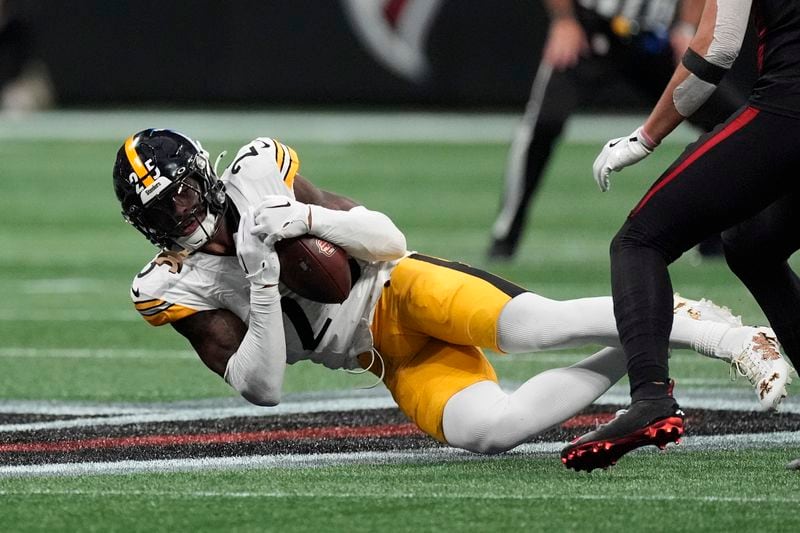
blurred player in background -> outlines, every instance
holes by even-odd
[[[666,0],[543,0],[551,19],[548,35],[523,118],[518,127],[509,152],[500,211],[494,223],[488,255],[490,259],[511,259],[515,254],[525,228],[529,204],[542,179],[552,152],[570,115],[583,105],[590,104],[605,87],[623,80],[654,103],[659,97],[694,33],[702,10],[704,0]],[[692,124],[706,131],[720,123],[744,103],[744,96],[728,87],[723,87],[689,119]],[[712,238],[700,247],[700,252],[709,255],[720,254],[719,239]]]
[[[162,250],[135,278],[130,291],[137,311],[152,325],[170,324],[188,339],[204,363],[253,404],[276,405],[281,401],[285,364],[307,359],[334,369],[370,370],[381,378],[403,412],[430,436],[460,448],[489,454],[507,450],[581,411],[623,376],[625,359],[619,345],[610,296],[554,302],[490,274],[462,264],[408,252],[405,237],[386,215],[366,208],[345,197],[320,190],[298,173],[299,160],[295,151],[274,139],[262,137],[241,148],[220,179],[199,144],[177,131],[149,129],[130,136],[119,150],[113,172],[114,188],[126,219]],[[672,341],[675,347],[690,348],[748,370],[748,378],[758,388],[772,370],[751,364],[762,357],[765,330],[744,326],[727,311],[707,301],[695,302],[677,298]],[[341,246],[355,262],[355,283],[343,304],[321,304],[295,294],[280,282],[280,264],[274,246],[276,241],[308,233]],[[504,354],[570,347],[585,344],[611,346],[570,367],[554,369],[533,377],[510,394],[502,390],[481,346]],[[767,407],[781,400],[784,390],[758,400]]]
[[[756,22],[759,74],[748,103],[708,135],[701,136],[663,173],[632,211],[610,246],[614,309],[628,363],[632,406],[609,423],[566,447],[562,455],[567,464],[592,468],[607,466],[628,450],[676,436],[663,434],[661,427],[668,419],[680,425],[683,417],[672,395],[669,382],[668,347],[671,324],[672,291],[668,265],[702,239],[723,230],[726,262],[752,293],[796,367],[800,362],[800,280],[787,261],[800,246],[800,223],[798,169],[800,165],[800,3],[795,0],[707,0],[697,34],[665,90],[644,124],[627,136],[607,142],[592,167],[595,179],[603,192],[608,189],[610,173],[634,164],[650,154],[672,130],[706,101],[737,58],[750,20]],[[788,376],[777,371],[764,387],[783,387]]]
[[[54,92],[47,67],[37,55],[35,32],[30,20],[33,15],[29,12],[38,8],[23,0],[0,0],[0,108],[13,112],[24,112],[37,110],[49,107],[53,104]]]

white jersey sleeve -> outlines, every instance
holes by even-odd
[[[155,326],[169,324],[198,312],[222,308],[229,309],[242,319],[246,321],[249,311],[248,284],[241,274],[236,257],[215,256],[204,254],[195,254],[185,258],[170,252],[161,252],[136,275],[131,286],[131,295],[135,308],[148,323]]]
[[[245,213],[250,206],[257,205],[265,195],[283,195],[294,198],[294,180],[299,168],[299,158],[293,149],[274,139],[267,137],[258,137],[240,149],[232,162],[222,174],[221,179],[225,184],[227,194],[233,201],[240,213]]]

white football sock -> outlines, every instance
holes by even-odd
[[[570,367],[549,370],[534,376],[510,394],[503,391],[497,383],[486,381],[476,383],[455,394],[446,404],[443,416],[443,426],[445,438],[450,445],[479,453],[500,453],[527,441],[549,428],[570,418],[592,403],[625,374],[625,356],[620,348],[607,348]]]
[[[505,353],[518,353],[567,348],[592,344],[619,347],[620,343],[613,311],[613,301],[611,297],[595,297],[561,301],[549,299],[533,293],[522,293],[507,303],[498,320],[498,345]],[[719,346],[724,334],[733,328],[728,324],[706,320],[698,320],[681,316],[674,316],[669,345],[674,348],[693,349],[709,357],[725,358],[719,351]]]
[[[759,333],[758,328],[747,326],[742,327],[731,328],[725,331],[715,350],[715,357],[728,361],[741,354],[746,350],[748,345]]]

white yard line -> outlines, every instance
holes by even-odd
[[[99,418],[100,413],[94,414],[90,407],[86,406],[73,412],[84,417],[55,421],[0,425],[0,432],[48,430],[82,427],[92,427],[101,426],[201,420],[217,420],[225,418],[270,416],[331,411],[351,411],[359,409],[379,409],[397,406],[387,392],[380,397],[369,396],[362,398],[321,399],[298,402],[286,402],[275,407],[267,408],[247,404],[234,406],[205,407],[195,408],[172,408],[163,405],[155,407],[144,405],[140,411],[129,411],[124,414],[114,414],[101,407],[100,411],[106,416]],[[29,410],[25,410],[19,401],[0,406],[0,412],[49,414],[54,407],[40,404]]]
[[[0,425],[0,432],[56,429],[155,422],[184,421],[334,411],[387,408],[396,405],[386,391],[371,391],[367,393],[344,391],[331,394],[299,394],[277,407],[267,409],[249,405],[236,398],[167,404],[119,405],[30,401],[9,401],[0,405],[0,412],[17,413],[75,415],[76,419],[34,423]],[[94,462],[13,466],[0,466],[0,477],[41,476],[75,476],[97,474],[192,471],[218,469],[255,469],[329,466],[372,463],[381,464],[479,460],[485,457],[452,448],[435,448],[427,450],[317,454],[257,455],[250,456],[139,461]],[[744,448],[800,447],[800,432],[765,433],[686,437],[677,451]],[[731,391],[722,396],[710,397],[700,391],[687,391],[681,402],[687,408],[717,408],[752,410],[753,401],[743,399],[742,391]],[[564,442],[546,442],[523,445],[505,455],[555,454],[563,447]],[[627,388],[618,385],[598,401],[621,405],[627,401]],[[226,493],[219,496],[242,497],[251,494],[255,497],[282,497],[278,493]],[[800,412],[800,403],[788,404],[786,411]],[[746,499],[723,499],[718,501],[759,501]],[[788,499],[787,503],[796,503],[798,499]],[[91,492],[74,494],[92,496]],[[16,493],[0,491],[0,495]],[[644,450],[635,453],[651,453]]]
[[[452,448],[434,448],[424,450],[314,454],[253,455],[249,456],[188,458],[184,459],[69,463],[10,466],[0,466],[0,477],[73,476],[108,474],[120,474],[204,471],[210,470],[326,467],[359,464],[413,464],[491,460],[487,457]],[[680,447],[670,447],[674,451],[723,450],[749,448],[800,447],[800,432],[779,432],[766,434],[745,434],[716,436],[686,437]],[[219,492],[210,491],[179,493],[169,491],[173,497],[199,497],[208,496],[274,498],[296,496],[309,496],[346,497],[346,495],[281,493],[277,492]],[[648,496],[630,495],[622,499],[639,500],[697,500],[731,502],[783,501],[771,497],[762,499],[749,497],[701,495],[673,496]],[[556,454],[565,445],[563,441],[521,445],[512,452],[498,457],[521,456],[535,454]],[[113,496],[115,492],[75,491],[0,491],[0,495],[25,494],[83,495],[100,497]],[[533,499],[551,498],[547,495],[518,496],[494,495],[461,495],[449,493],[430,497],[453,498],[473,498],[481,497]],[[553,495],[552,498],[567,499],[607,499],[602,495],[577,495],[573,496]],[[161,495],[161,492],[120,491],[118,495],[141,494]],[[406,493],[377,495],[371,492],[372,496],[393,497],[407,497]],[[787,503],[800,503],[800,495],[786,498]],[[660,453],[647,449],[643,449],[632,453]]]
[[[201,420],[213,420],[236,417],[256,417],[334,411],[391,408],[397,406],[384,388],[368,393],[345,391],[330,396],[316,395],[304,398],[299,394],[296,399],[288,398],[278,406],[267,408],[251,405],[237,398],[169,404],[143,404],[139,406],[124,403],[117,407],[107,404],[67,403],[39,401],[7,401],[0,404],[0,413],[13,413],[73,415],[74,419],[0,425],[0,432],[51,430],[70,428]],[[681,397],[681,405],[686,409],[719,409],[743,411],[753,411],[756,403],[747,390],[732,389],[727,391],[716,391],[712,394],[701,390],[684,392]],[[626,385],[617,385],[599,399],[598,403],[622,406],[630,402]],[[800,400],[790,399],[782,408],[783,412],[800,413]]]

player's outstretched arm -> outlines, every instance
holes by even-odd
[[[721,80],[730,68],[740,51],[748,23],[752,0],[710,0],[705,2],[697,31],[686,52],[659,100],[642,128],[657,145],[686,118],[692,115],[712,94]]]
[[[610,173],[634,164],[646,157],[670,133],[687,117],[691,116],[711,95],[739,53],[747,26],[752,0],[707,0],[705,4],[697,31],[665,90],[643,125],[628,136],[610,140],[604,146],[593,165],[593,176],[602,191],[608,190]]]

